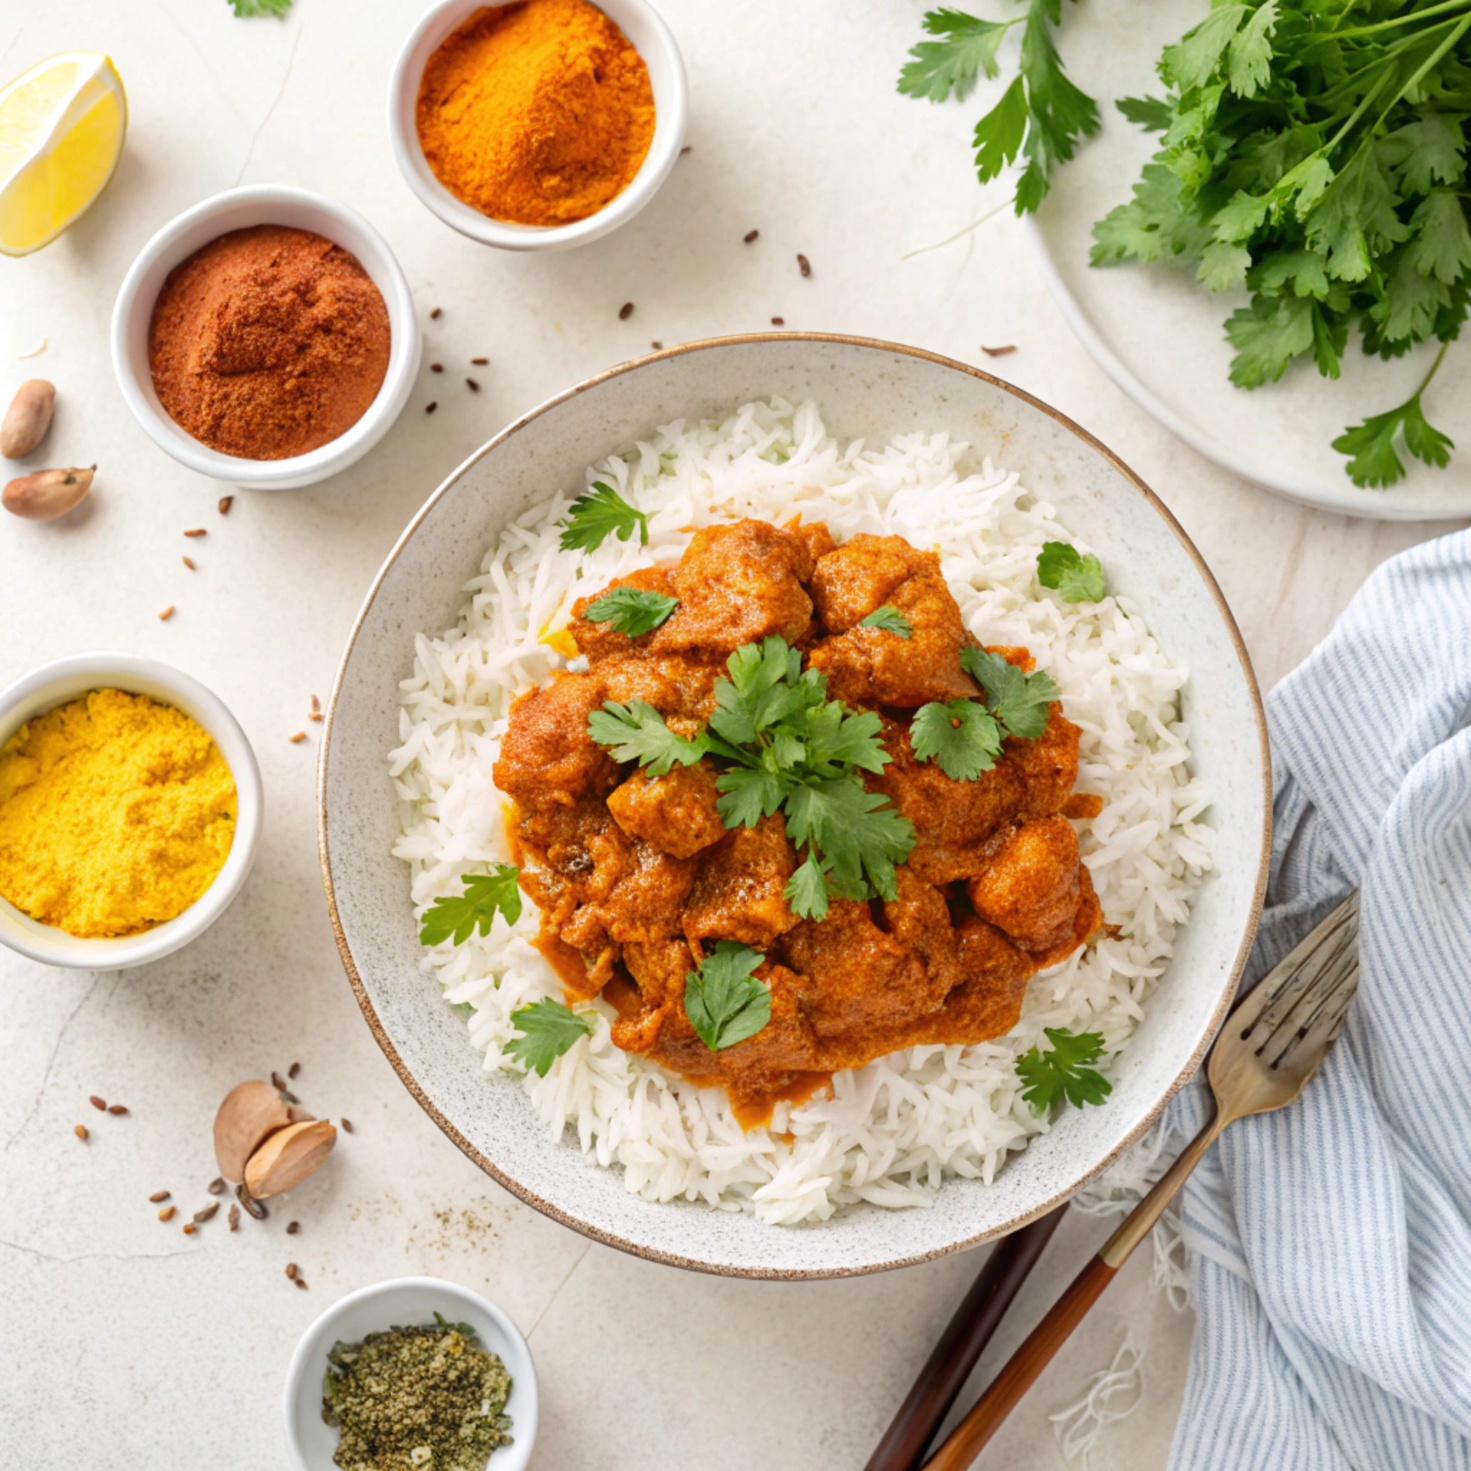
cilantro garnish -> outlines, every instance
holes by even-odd
[[[1471,6],[1464,0],[1397,6],[1346,0],[1323,4],[1216,3],[1157,63],[1167,95],[1119,103],[1129,121],[1164,136],[1127,202],[1094,225],[1093,262],[1174,260],[1211,290],[1246,289],[1252,298],[1226,321],[1233,383],[1246,389],[1277,381],[1297,360],[1310,359],[1324,377],[1338,378],[1351,332],[1359,331],[1365,351],[1390,360],[1429,340],[1446,345],[1460,332],[1471,296],[1471,215],[1464,122],[1471,107]],[[1421,397],[1442,360],[1438,356],[1418,391],[1405,403],[1350,428],[1333,442],[1354,484],[1389,486],[1406,473],[1395,444],[1433,467],[1448,464],[1452,442],[1427,421]]]
[[[528,1069],[545,1078],[553,1062],[567,1051],[582,1037],[591,1035],[594,1029],[591,1018],[573,1012],[562,1002],[548,998],[514,1010],[510,1019],[520,1034],[507,1043],[504,1053],[522,1062]]]
[[[1028,0],[1026,14],[1004,22],[986,22],[959,10],[945,9],[926,13],[923,23],[927,32],[946,39],[916,44],[897,84],[900,93],[933,101],[966,97],[979,71],[992,78],[999,72],[997,53],[1005,33],[1012,25],[1023,25],[1018,74],[995,105],[976,125],[973,138],[977,175],[984,185],[1020,156],[1026,161],[1013,198],[1016,215],[1035,211],[1048,191],[1051,169],[1073,157],[1079,138],[1096,134],[1100,125],[1095,102],[1067,79],[1052,39],[1050,26],[1062,23],[1062,0]]]
[[[721,1051],[760,1032],[771,1019],[771,999],[769,987],[752,975],[765,958],[761,952],[729,940],[719,940],[713,953],[700,962],[698,969],[686,973],[684,1002],[686,1014],[699,1037],[711,1052]]]
[[[638,761],[657,777],[677,762],[689,766],[707,754],[730,763],[717,777],[717,807],[727,828],[752,827],[764,817],[783,810],[792,842],[809,850],[803,866],[789,881],[784,894],[798,917],[820,919],[826,914],[828,894],[854,899],[896,896],[895,865],[905,859],[915,840],[913,826],[882,797],[865,790],[860,772],[880,773],[891,758],[882,745],[880,716],[873,712],[855,713],[827,696],[827,677],[817,669],[802,670],[802,654],[776,635],[741,647],[727,659],[727,676],[715,682],[716,706],[705,729],[692,739],[675,735],[652,707],[637,700],[624,707],[610,702],[589,718],[589,734],[619,761]]]
[[[627,541],[637,528],[642,546],[648,543],[648,524],[647,515],[631,506],[611,487],[602,482],[594,482],[593,488],[574,501],[564,521],[560,544],[562,550],[596,550],[611,532],[619,541]]]
[[[910,638],[913,631],[911,622],[898,610],[890,605],[882,605],[861,620],[859,626],[887,631],[905,639]]]
[[[497,912],[504,916],[508,924],[515,924],[522,911],[522,899],[518,884],[518,868],[512,864],[496,863],[491,874],[461,876],[465,889],[461,896],[437,898],[421,920],[421,944],[434,945],[452,937],[455,944],[462,944],[478,926],[481,935],[489,935]]]
[[[290,6],[293,0],[229,0],[236,18],[247,18],[263,16],[283,17]]]
[[[610,748],[615,759],[621,762],[637,761],[655,777],[666,775],[674,765],[690,766],[699,761],[708,748],[703,739],[689,740],[670,731],[658,711],[642,700],[635,699],[625,704],[610,701],[589,716],[588,730],[593,740]]]
[[[1049,675],[1040,670],[1028,675],[999,655],[971,647],[961,651],[961,663],[966,670],[986,691],[994,717],[1005,733],[1020,739],[1036,739],[1045,731],[1049,704],[1060,698],[1060,691]]]
[[[661,626],[671,615],[678,605],[678,598],[626,585],[613,589],[596,600],[587,609],[584,616],[592,622],[610,622],[616,631],[635,637],[651,632]]]
[[[914,753],[920,760],[934,760],[946,776],[956,781],[972,781],[991,768],[1002,749],[1002,737],[996,720],[984,706],[976,701],[957,699],[945,703],[933,702],[919,708],[910,726],[910,738]]]
[[[1038,555],[1038,581],[1044,587],[1057,590],[1065,602],[1101,601],[1106,594],[1100,559],[1091,554],[1082,555],[1070,543],[1047,541]]]
[[[1047,1114],[1064,1098],[1075,1107],[1102,1103],[1111,1090],[1111,1083],[1090,1065],[1098,1061],[1103,1051],[1103,1037],[1095,1033],[1073,1034],[1065,1029],[1046,1028],[1045,1035],[1052,1045],[1048,1052],[1035,1047],[1017,1060],[1017,1073],[1024,1086],[1022,1096],[1037,1115]]]

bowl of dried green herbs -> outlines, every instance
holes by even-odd
[[[402,1278],[365,1288],[333,1305],[314,1322],[298,1344],[288,1371],[284,1405],[287,1444],[298,1471],[376,1471],[421,1466],[437,1471],[521,1471],[529,1462],[537,1430],[537,1387],[530,1352],[522,1334],[500,1309],[470,1290],[433,1278]]]

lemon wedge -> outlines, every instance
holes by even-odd
[[[82,216],[107,186],[121,155],[127,126],[127,103],[122,81],[109,56],[88,52],[70,52],[43,61],[0,89],[0,253],[19,257],[46,246]]]

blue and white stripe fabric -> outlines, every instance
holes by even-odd
[[[1182,1213],[1198,1316],[1184,1404],[1169,1463],[1172,1471],[1460,1471],[1471,1468],[1471,727],[1471,532],[1459,532],[1399,555],[1373,574],[1327,639],[1267,700],[1276,777],[1273,868],[1264,920],[1247,981],[1254,982],[1355,886],[1362,890],[1360,988],[1344,1034],[1296,1106],[1231,1124],[1186,1188]],[[1174,1103],[1172,1123],[1190,1135],[1205,1121],[1199,1082]]]

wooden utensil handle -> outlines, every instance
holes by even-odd
[[[1115,1276],[1118,1270],[1094,1255],[998,1375],[932,1459],[924,1464],[923,1471],[964,1471],[982,1449]]]

